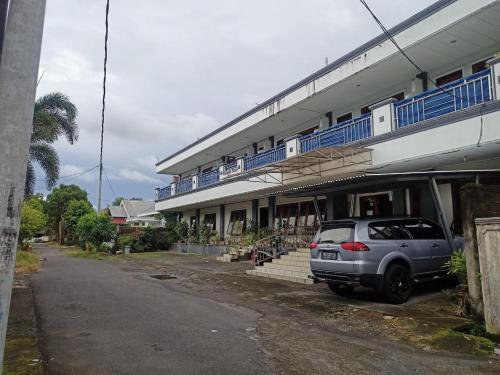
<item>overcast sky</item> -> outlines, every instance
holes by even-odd
[[[155,188],[169,183],[170,177],[154,174],[155,162],[193,141],[324,66],[326,57],[332,61],[379,34],[380,30],[357,0],[257,0],[247,1],[213,0],[111,0],[109,42],[108,77],[104,153],[104,165],[114,194],[105,178],[103,191],[105,204],[109,204],[115,196],[153,198]],[[48,0],[40,69],[43,76],[36,96],[55,91],[67,94],[79,110],[80,139],[72,147],[62,140],[55,145],[61,160],[61,176],[68,176],[90,169],[98,164],[101,106],[105,0]],[[388,28],[431,4],[433,0],[368,0],[369,4]],[[91,201],[97,203],[98,174],[97,170],[77,177],[61,179],[61,183],[75,183],[87,190]],[[42,174],[38,174],[37,192],[46,193]]]

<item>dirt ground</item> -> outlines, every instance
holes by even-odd
[[[202,295],[220,303],[247,308],[260,313],[257,327],[249,327],[251,337],[268,357],[277,373],[286,374],[334,374],[341,373],[364,374],[374,373],[395,374],[448,374],[452,372],[463,374],[500,374],[500,359],[493,354],[486,354],[476,341],[465,335],[458,335],[441,340],[443,331],[469,323],[468,319],[456,316],[451,302],[442,291],[442,285],[431,284],[418,288],[409,302],[398,306],[385,304],[368,289],[360,289],[350,298],[335,296],[325,284],[304,285],[246,275],[244,270],[253,268],[251,262],[219,263],[213,257],[159,252],[92,258],[96,262],[110,262],[126,273],[141,275],[168,275],[174,277],[155,281],[159,283],[174,283],[197,295]],[[14,292],[9,323],[9,336],[14,339],[10,357],[6,357],[6,374],[42,374],[31,292],[27,278]],[[74,255],[74,249],[60,250],[62,254]],[[8,372],[9,362],[17,372]]]
[[[456,316],[451,302],[442,290],[443,285],[429,284],[418,288],[410,301],[398,306],[385,304],[368,289],[362,289],[349,298],[333,295],[325,284],[303,285],[245,275],[244,271],[254,266],[249,262],[227,263],[216,262],[213,258],[182,254],[147,253],[117,256],[110,259],[119,263],[123,270],[130,272],[147,272],[151,274],[168,274],[178,278],[159,282],[175,282],[218,301],[250,308],[262,314],[254,336],[279,369],[286,374],[329,374],[347,371],[361,374],[375,371],[381,373],[420,373],[422,368],[433,369],[429,373],[449,373],[454,370],[463,373],[500,373],[500,359],[493,354],[485,354],[478,344],[465,335],[454,335],[452,339],[436,340],[445,330],[469,323],[467,319]],[[403,362],[406,371],[398,371]]]

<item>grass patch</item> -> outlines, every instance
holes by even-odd
[[[96,252],[91,252],[80,250],[74,250],[66,252],[66,256],[67,255],[77,258],[81,258],[99,260],[104,260],[106,256],[102,253]]]
[[[39,255],[33,252],[25,251],[18,250],[16,254],[16,272],[23,273],[32,273],[37,272],[40,268],[40,262]]]
[[[29,338],[7,338],[5,352],[6,353],[4,361],[3,372],[4,375],[43,375],[44,373],[43,364],[39,354],[37,340],[31,337]]]
[[[463,353],[481,355],[490,355],[494,350],[495,346],[493,342],[487,338],[467,334],[450,329],[441,329],[431,338],[430,345],[435,348],[445,350]]]

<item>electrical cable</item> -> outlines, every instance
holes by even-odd
[[[87,170],[79,172],[72,174],[61,176],[60,175],[59,180],[67,178],[70,178],[77,177],[90,172],[94,170],[100,166],[98,165],[95,166]]]
[[[449,91],[447,91],[441,87],[437,85],[437,82],[432,79],[433,78],[428,77],[426,72],[414,61],[408,56],[395,40],[394,38],[374,13],[368,5],[365,0],[360,0],[361,3],[368,11],[387,37],[395,46],[400,52],[410,63],[414,67],[421,73],[427,76],[427,78],[433,85],[441,91],[451,96],[456,99],[462,100],[462,98],[457,96]]]
[[[116,200],[117,196],[113,187],[112,186],[112,185],[106,172],[106,170],[103,166],[103,171],[104,173],[109,186]]]

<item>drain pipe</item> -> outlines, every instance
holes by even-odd
[[[430,189],[434,202],[438,215],[440,223],[444,231],[446,238],[451,250],[454,251],[455,247],[453,239],[453,235],[451,231],[450,226],[444,212],[444,210],[441,198],[436,181],[435,177],[429,177],[429,185]]]

